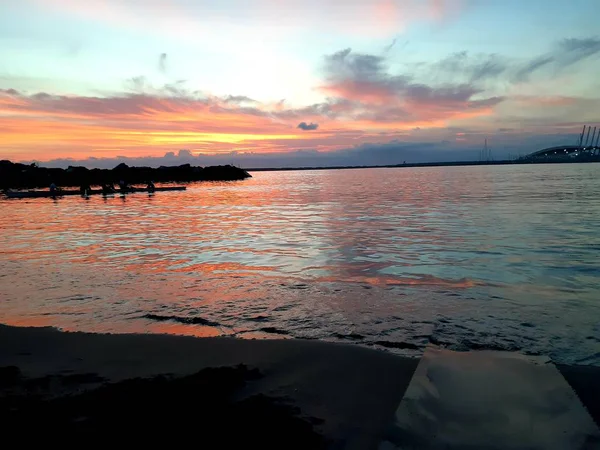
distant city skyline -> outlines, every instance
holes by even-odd
[[[600,43],[596,0],[546,2],[540,0],[495,2],[480,0],[323,0],[255,1],[161,0],[23,0],[0,4],[0,159],[46,162],[57,167],[76,163],[105,168],[123,161],[139,165],[233,163],[250,167],[284,167],[330,165],[368,165],[477,159],[486,138],[497,160],[551,146],[575,143],[583,125],[600,126]]]

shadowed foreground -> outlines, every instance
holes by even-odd
[[[419,361],[359,347],[314,341],[290,340],[255,341],[226,338],[199,338],[158,335],[107,335],[60,332],[51,328],[17,328],[0,325],[0,418],[4,436],[18,439],[20,443],[38,442],[65,444],[88,442],[105,443],[157,444],[191,443],[209,448],[364,449],[514,449],[596,449],[600,444],[600,433],[593,421],[598,422],[598,367],[556,366],[547,358],[492,351],[456,352],[429,345]]]
[[[26,379],[14,365],[0,369],[0,385],[5,392],[0,405],[0,421],[7,432],[20,437],[22,443],[27,440],[36,441],[40,436],[47,443],[73,444],[93,439],[94,443],[129,442],[136,445],[143,444],[187,442],[191,440],[210,447],[239,448],[249,445],[255,445],[261,448],[277,448],[318,449],[326,447],[326,440],[312,428],[315,419],[300,417],[300,410],[287,404],[285,399],[277,399],[259,394],[239,399],[240,391],[250,382],[262,377],[258,370],[250,370],[245,366],[241,365],[233,368],[204,369],[192,375],[182,377],[160,376],[144,379],[140,378],[105,384],[93,390],[92,385],[106,380],[94,375],[48,376],[36,379]],[[70,386],[79,388],[80,393],[55,397],[56,390]],[[36,430],[34,435],[29,434],[29,430]]]
[[[22,443],[42,440],[46,443],[121,442],[140,444],[189,442],[208,448],[346,448],[351,449],[376,448],[410,380],[418,361],[358,347],[312,341],[254,341],[223,338],[198,338],[157,335],[104,335],[60,332],[50,328],[14,328],[0,325],[0,418],[5,436],[12,435]]]

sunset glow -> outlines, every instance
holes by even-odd
[[[529,151],[563,142],[572,144],[581,128],[600,108],[596,78],[600,63],[600,43],[593,20],[585,19],[595,10],[593,1],[581,0],[555,8],[544,8],[542,2],[496,4],[454,0],[308,1],[257,1],[250,4],[234,0],[221,3],[156,0],[142,4],[129,0],[96,0],[83,3],[70,0],[28,0],[0,5],[0,57],[9,64],[0,67],[0,158],[20,161],[81,160],[103,158],[108,166],[120,158],[150,158],[157,163],[165,155],[213,155],[215,163],[232,155],[264,155],[265,164],[278,165],[273,155],[292,161],[296,154],[348,151],[361,154],[354,159],[369,163],[371,154],[384,147],[388,163],[400,162],[408,157],[418,160],[469,159],[486,139],[503,152]],[[516,32],[505,32],[508,20]]]

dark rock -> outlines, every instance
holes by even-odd
[[[52,182],[61,187],[80,186],[84,184],[99,186],[105,183],[118,183],[121,179],[130,184],[144,184],[151,180],[155,182],[227,181],[243,180],[252,176],[248,172],[240,168],[229,165],[222,166],[196,167],[189,164],[169,167],[162,166],[158,169],[146,167],[129,167],[126,163],[121,163],[112,170],[104,169],[89,169],[79,166],[71,166],[67,169],[40,167],[2,160],[0,164],[0,189],[39,188],[48,188]]]
[[[407,349],[418,350],[421,348],[415,344],[403,342],[380,341],[376,341],[375,344],[378,345],[388,348],[403,349]]]
[[[143,316],[144,318],[156,321],[173,321],[186,324],[192,324],[210,326],[219,326],[219,323],[208,320],[201,317],[177,316],[172,316],[151,314],[147,314]]]

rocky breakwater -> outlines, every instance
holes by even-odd
[[[0,164],[0,189],[46,188],[52,183],[62,187],[89,185],[99,185],[107,183],[118,183],[121,179],[130,184],[144,184],[149,181],[160,182],[224,181],[231,181],[242,180],[252,176],[243,169],[229,165],[201,167],[188,164],[177,166],[162,166],[158,168],[142,167],[131,167],[123,163],[112,169],[90,169],[79,166],[70,166],[66,169],[41,167],[36,164],[29,165],[3,160]]]

